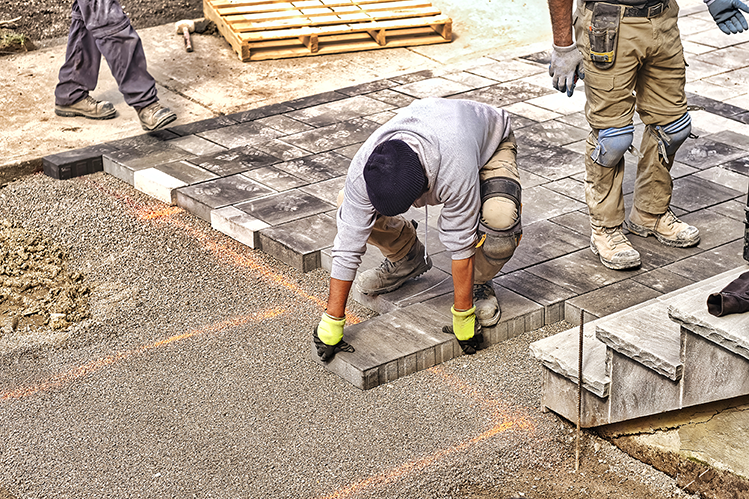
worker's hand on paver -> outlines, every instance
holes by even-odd
[[[345,318],[336,318],[332,317],[326,313],[323,313],[321,320],[315,330],[313,339],[318,355],[322,361],[326,362],[332,359],[339,351],[354,352],[354,348],[343,340],[343,330],[345,322]]]
[[[551,62],[549,68],[549,73],[552,78],[552,83],[553,87],[561,92],[566,92],[569,98],[573,95],[575,86],[578,79],[584,79],[583,59],[581,54],[574,43],[567,47],[560,47],[552,44]]]
[[[726,34],[734,34],[742,32],[749,29],[745,17],[740,11],[749,12],[749,8],[746,4],[739,0],[713,0],[707,3],[709,11],[719,28]]]
[[[453,316],[453,326],[443,326],[443,332],[455,335],[464,353],[471,355],[476,353],[483,338],[481,331],[481,327],[477,322],[475,313],[476,307],[474,306],[468,310],[464,311],[458,311],[453,306],[451,309]]]

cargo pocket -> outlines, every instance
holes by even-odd
[[[613,66],[615,60],[621,9],[620,6],[598,2],[594,5],[591,23],[588,29],[590,48],[589,56],[594,65],[600,69],[607,69]]]

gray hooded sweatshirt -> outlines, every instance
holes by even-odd
[[[455,261],[473,256],[481,204],[480,197],[479,171],[493,155],[500,143],[506,139],[511,131],[509,117],[506,111],[473,101],[430,98],[413,102],[370,136],[352,160],[346,179],[344,200],[337,212],[337,233],[333,247],[331,277],[353,282],[377,215],[368,197],[363,171],[364,166],[375,147],[384,141],[397,139],[406,142],[417,154],[428,178],[428,190],[414,202],[412,206],[443,205],[438,222],[440,239]]]

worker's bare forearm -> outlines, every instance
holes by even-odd
[[[345,309],[348,296],[352,285],[352,281],[345,281],[333,278],[330,279],[330,289],[327,310],[328,315],[337,318],[341,318],[345,316]]]
[[[472,291],[473,287],[474,255],[469,258],[460,260],[453,260],[451,265],[454,289],[454,306],[456,310],[469,310],[473,305]]]
[[[548,0],[548,4],[551,18],[553,39],[554,44],[560,47],[567,47],[573,44],[572,23],[573,0]]]

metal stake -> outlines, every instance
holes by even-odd
[[[578,361],[578,382],[577,401],[578,405],[577,422],[576,444],[575,457],[575,471],[579,471],[580,439],[581,429],[582,407],[583,360],[583,340],[584,318],[584,309],[581,309],[580,314],[579,344]]]

